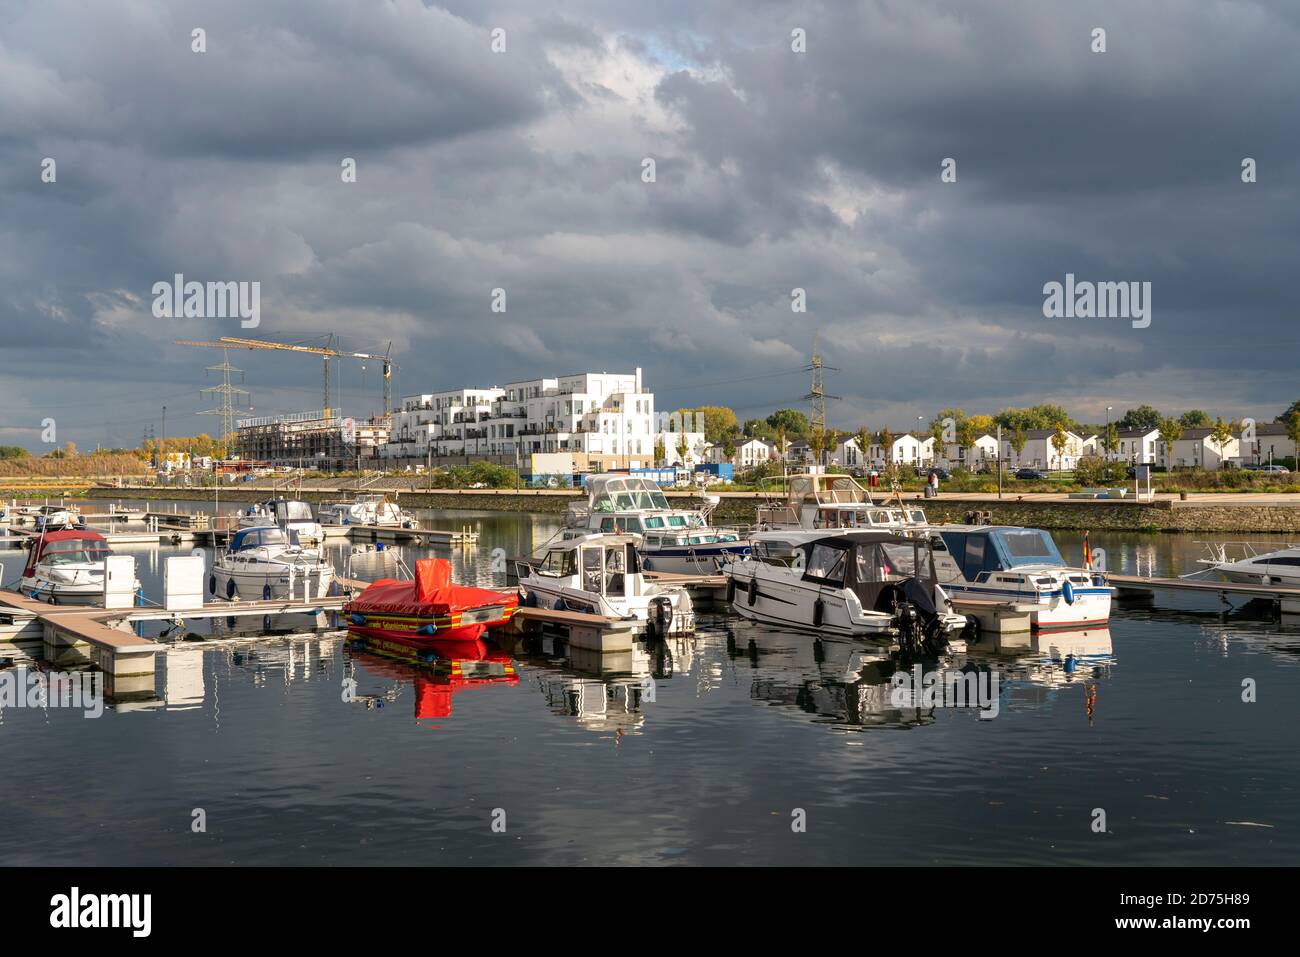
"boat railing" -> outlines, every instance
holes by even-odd
[[[1202,546],[1207,557],[1200,560],[1200,564],[1222,564],[1253,559],[1272,552],[1299,547],[1295,543],[1274,541],[1246,540],[1228,541],[1198,541],[1194,543]]]

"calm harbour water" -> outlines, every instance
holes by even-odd
[[[895,709],[884,684],[893,666],[870,645],[775,632],[720,615],[702,615],[698,637],[651,648],[602,666],[549,645],[509,650],[518,680],[456,684],[346,649],[340,635],[176,643],[158,669],[157,700],[111,709],[96,721],[64,708],[0,710],[3,864],[1096,864],[1293,864],[1300,853],[1300,700],[1293,691],[1300,659],[1300,628],[1202,600],[1176,612],[1119,602],[1108,629],[1046,637],[1033,652],[1014,658],[972,654],[955,658],[997,671],[1001,690],[997,717],[982,721],[973,709]],[[408,562],[425,554],[452,555],[458,579],[504,584],[489,568],[494,547],[516,556],[555,533],[555,517],[444,512],[421,519],[439,528],[475,524],[482,536],[476,550],[403,550]],[[1164,573],[1189,571],[1201,550],[1188,536],[1093,535],[1113,570]],[[189,548],[132,550],[148,595],[159,597],[162,558]],[[1078,560],[1079,535],[1055,535],[1066,557]],[[1257,682],[1258,702],[1240,700],[1245,678]],[[1093,812],[1104,809],[1108,833],[1093,833]],[[343,682],[355,678],[358,701],[344,702]],[[207,833],[192,832],[193,812],[205,812]],[[807,830],[791,829],[800,808]]]

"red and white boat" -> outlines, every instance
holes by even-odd
[[[105,581],[105,561],[112,553],[104,536],[94,531],[70,529],[45,533],[33,540],[19,585],[19,591],[30,597],[55,603],[60,601],[93,604],[102,600]],[[135,579],[132,590],[139,592],[141,583]]]
[[[455,584],[451,578],[451,563],[445,559],[423,559],[416,562],[414,580],[382,579],[371,584],[357,597],[344,606],[350,636],[363,641],[370,650],[406,660],[430,661],[436,658],[476,658],[486,654],[482,639],[486,630],[508,624],[518,605],[518,594]]]

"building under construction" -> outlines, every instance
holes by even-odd
[[[289,466],[331,471],[364,468],[374,463],[377,447],[387,442],[389,429],[387,419],[381,415],[361,421],[333,414],[333,409],[238,420],[236,447],[240,458],[265,462],[275,466]]]

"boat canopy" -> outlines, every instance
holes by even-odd
[[[827,587],[853,589],[866,609],[883,610],[892,595],[891,586],[902,586],[914,581],[933,581],[941,584],[961,581],[961,571],[948,553],[937,546],[942,544],[931,539],[867,532],[854,532],[817,539],[802,545],[802,564],[804,581]],[[903,588],[912,599],[911,588]]]
[[[255,527],[239,530],[232,538],[228,548],[228,552],[236,552],[245,549],[269,545],[288,545],[289,541],[284,532],[277,527]]]
[[[990,526],[986,527],[941,529],[939,534],[969,582],[984,572],[1004,571],[1021,566],[1037,565],[1042,566],[1067,567],[1050,534],[1041,529],[1031,528]]]
[[[278,499],[266,503],[267,510],[274,514],[277,519],[283,521],[314,521],[310,505],[306,502],[295,500]]]
[[[872,501],[868,491],[860,485],[850,476],[837,474],[796,475],[790,479],[789,503],[793,504],[816,505],[849,505],[860,504],[871,505]]]
[[[631,511],[638,510],[669,510],[670,507],[664,494],[654,482],[647,478],[617,474],[599,474],[588,478],[586,483],[591,510],[599,512]]]
[[[85,530],[65,530],[43,534],[35,540],[28,556],[25,574],[34,569],[38,563],[64,564],[101,562],[112,553],[106,538],[98,533]]]

